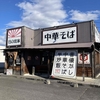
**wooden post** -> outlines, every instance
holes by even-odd
[[[48,78],[50,75],[50,56],[49,58],[50,55],[48,51]]]
[[[92,73],[92,78],[95,78],[95,47],[94,47],[91,55],[92,67],[91,65]]]
[[[7,74],[8,63],[7,60],[7,55],[5,55],[5,62],[4,73]]]
[[[82,53],[82,58],[83,66],[82,71],[83,73],[82,72],[83,76],[83,81],[85,81],[85,71],[84,60],[84,49]]]
[[[26,65],[25,60],[23,56],[23,52],[21,55],[21,70],[22,70],[21,74],[23,75],[27,72],[25,71],[26,67],[25,69]]]

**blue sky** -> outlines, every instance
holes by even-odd
[[[5,42],[6,29],[22,26],[26,26],[35,29],[43,27],[46,27],[59,25],[72,23],[73,21],[75,22],[79,22],[91,20],[94,20],[95,23],[99,31],[100,31],[100,0],[0,0],[0,36],[0,45],[5,45],[6,41]]]

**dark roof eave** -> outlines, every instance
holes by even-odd
[[[90,43],[80,43],[66,44],[52,45],[44,45],[40,46],[26,47],[18,47],[6,48],[3,50],[15,50],[28,49],[83,49],[81,48],[87,49],[85,48],[89,49],[93,47],[94,43],[92,42],[88,42]]]

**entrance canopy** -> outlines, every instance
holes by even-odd
[[[70,49],[83,48],[89,48],[93,47],[94,43],[92,42],[88,42],[90,43],[77,43],[67,44],[63,44],[49,45],[43,45],[39,46],[27,47],[29,46],[25,47],[15,47],[5,48],[4,50],[17,49],[62,49],[66,48],[64,49],[68,48],[66,49],[70,48],[68,49],[72,48]]]

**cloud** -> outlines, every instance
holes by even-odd
[[[22,11],[22,16],[20,21],[12,21],[6,25],[9,26],[14,27],[23,26],[27,26],[34,29],[36,28],[47,27],[51,26],[55,26],[63,24],[69,24],[71,20],[72,21],[83,21],[94,20],[98,20],[98,19],[100,15],[100,11],[96,10],[97,11],[92,11],[82,12],[78,10],[72,10],[67,13],[66,10],[63,9],[64,6],[62,2],[64,1],[62,0],[47,0],[49,1],[43,0],[30,0],[30,2],[26,2],[26,1],[19,3],[17,5],[23,12]]]
[[[78,10],[71,10],[69,13],[71,17],[70,20],[77,21],[81,21],[94,20],[98,20],[98,19],[100,15],[100,11],[96,10],[97,11],[92,11],[82,12]]]
[[[6,25],[15,27],[20,26],[27,26],[33,28],[38,28],[52,26],[60,25],[63,24],[68,23],[70,22],[66,22],[66,19],[68,16],[66,12],[63,8],[63,6],[62,1],[64,0],[47,0],[49,1],[43,0],[30,0],[32,1],[28,2],[25,1],[18,4],[17,5],[23,12],[21,19],[23,20],[17,21],[12,21]]]
[[[6,44],[6,37],[5,33],[7,32],[2,33],[4,34],[0,34],[0,46],[5,46]],[[2,30],[1,28],[0,33]]]
[[[5,36],[0,36],[0,46],[3,45],[1,46],[6,45],[6,43]]]
[[[17,8],[18,6],[22,12],[21,20],[17,21],[12,21],[7,24],[7,27],[13,27],[26,26],[34,29],[43,27],[47,27],[60,25],[65,24],[69,24],[70,22],[77,21],[79,22],[80,21],[97,20],[98,20],[100,15],[100,11],[99,10],[93,11],[89,11],[83,12],[80,10],[73,10],[67,11],[67,8],[66,10],[62,7],[67,6],[63,4],[63,1],[65,0],[29,0],[31,1],[26,1],[16,4]],[[0,36],[0,44],[5,44],[5,36]]]

